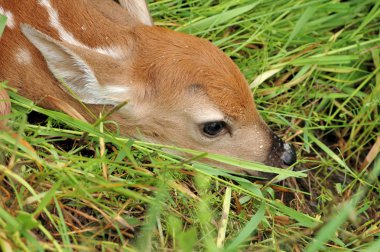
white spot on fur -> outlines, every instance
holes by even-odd
[[[12,12],[9,11],[4,9],[4,8],[0,6],[0,14],[1,14],[7,17],[7,22],[6,26],[11,29],[15,28],[16,25],[14,17],[12,13]]]
[[[59,16],[58,12],[52,6],[49,0],[39,0],[39,4],[47,10],[49,17],[50,25],[55,29],[56,29],[59,35],[60,39],[64,41],[73,45],[88,49],[97,51],[99,53],[118,59],[122,58],[123,56],[121,49],[117,49],[116,47],[104,47],[90,48],[75,38],[73,34],[65,30],[65,29],[61,23],[60,24]],[[84,30],[84,26],[82,26],[82,30]]]
[[[16,59],[19,64],[26,65],[32,64],[32,56],[29,50],[25,48],[18,48],[18,49],[15,55]]]
[[[66,31],[62,25],[59,20],[59,15],[57,11],[53,8],[49,0],[39,0],[39,4],[44,7],[47,11],[49,16],[50,25],[57,30],[58,33],[60,37],[63,41],[65,41],[74,45],[83,47],[84,45],[80,42],[74,38],[74,37],[71,33]]]

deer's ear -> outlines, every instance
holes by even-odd
[[[60,82],[68,87],[62,87],[76,98],[87,104],[96,104],[115,105],[126,100],[128,96],[129,87],[117,83],[111,84],[99,82],[97,76],[101,75],[101,69],[98,74],[94,71],[100,66],[112,69],[120,69],[120,65],[119,61],[109,55],[91,49],[60,42],[37,30],[28,25],[23,24],[21,27],[22,32],[35,47],[40,51],[44,58],[50,71],[55,77]]]
[[[124,8],[128,10],[132,17],[137,19],[138,20],[143,24],[150,26],[153,26],[153,22],[146,2],[145,0],[133,0],[135,1],[127,0],[119,0],[120,5]]]

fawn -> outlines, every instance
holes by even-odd
[[[290,144],[286,144],[273,133],[261,118],[255,106],[252,94],[244,77],[232,60],[207,40],[160,27],[154,26],[146,4],[144,0],[121,0],[119,5],[111,0],[20,0],[16,1],[0,0],[0,14],[6,15],[8,19],[7,25],[0,42],[0,80],[8,80],[10,86],[16,88],[19,94],[28,98],[45,108],[63,111],[81,120],[94,121],[104,109],[109,109],[127,100],[127,104],[111,115],[109,119],[118,122],[122,134],[154,142],[227,155],[279,167],[285,167],[294,163],[296,159],[294,148]],[[239,171],[237,167],[227,167],[227,169]]]

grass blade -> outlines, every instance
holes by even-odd
[[[220,226],[218,231],[217,242],[217,248],[222,248],[226,234],[228,219],[231,203],[231,187],[227,187],[226,190],[223,205],[222,216],[220,220]]]
[[[7,19],[7,17],[3,15],[0,14],[0,39],[2,35],[6,25]]]
[[[240,16],[245,13],[251,10],[255,7],[260,4],[261,1],[256,1],[256,2],[245,6],[226,11],[221,13],[201,20],[179,28],[178,30],[184,32],[191,32],[193,33],[203,31],[209,29],[214,26],[218,26],[227,22],[236,17]]]
[[[257,214],[254,214],[250,220],[229,245],[227,248],[228,251],[238,251],[238,247],[249,237],[250,237],[252,233],[256,230],[259,224],[264,220],[265,208],[265,204],[261,204],[256,213]]]
[[[313,6],[309,6],[302,15],[297,22],[284,47],[285,48],[289,47],[288,46],[296,36],[298,34],[299,34],[303,27],[305,27],[308,21],[312,18],[314,14],[318,9],[319,8],[315,5],[311,5]]]

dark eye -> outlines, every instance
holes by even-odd
[[[203,134],[208,137],[215,137],[221,134],[226,128],[227,124],[223,121],[216,121],[212,122],[208,122],[204,124],[203,123],[202,130]]]

